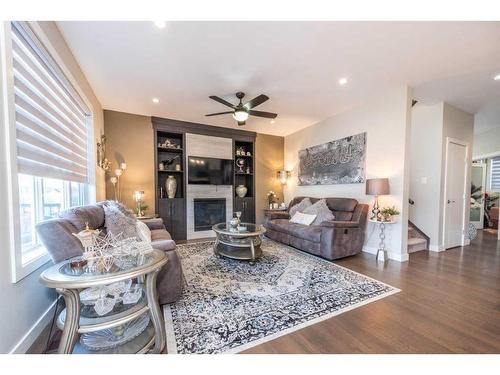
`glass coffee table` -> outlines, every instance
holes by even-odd
[[[260,225],[249,223],[240,223],[239,227],[234,227],[227,223],[220,223],[213,226],[212,229],[216,234],[216,238],[214,246],[214,253],[217,255],[240,260],[249,260],[252,265],[254,264],[255,260],[262,256],[261,244],[262,242],[262,235],[266,232],[265,228]]]

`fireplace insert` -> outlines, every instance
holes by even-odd
[[[210,230],[214,224],[226,222],[226,199],[214,198],[203,198],[201,199],[194,199],[194,231],[203,231]]]

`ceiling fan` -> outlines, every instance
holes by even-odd
[[[257,106],[263,103],[269,99],[269,97],[262,94],[256,97],[245,104],[242,103],[242,100],[245,95],[243,92],[237,92],[236,96],[239,100],[239,104],[234,105],[223,99],[217,96],[210,96],[210,98],[233,109],[233,111],[230,111],[208,114],[205,116],[214,116],[226,114],[232,114],[233,118],[237,121],[239,126],[245,125],[246,121],[250,115],[255,116],[273,119],[277,117],[277,114],[268,112],[258,111],[252,110]]]

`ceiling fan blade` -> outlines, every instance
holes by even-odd
[[[269,99],[269,97],[263,94],[261,94],[248,102],[244,105],[247,109],[251,109],[263,103]]]
[[[210,96],[208,97],[222,104],[232,108],[235,108],[235,106],[227,101],[219,97],[215,96]]]
[[[238,124],[238,126],[242,126],[246,124],[246,122],[244,121],[239,121]]]
[[[277,117],[278,115],[275,113],[266,112],[260,111],[251,110],[247,112],[251,115],[260,117],[271,118],[273,119]]]
[[[207,114],[204,116],[214,116],[226,114],[231,114],[235,112],[233,111],[228,111],[224,112],[221,112],[217,113]]]

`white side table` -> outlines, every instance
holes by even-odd
[[[396,222],[397,221],[393,221],[387,222],[370,219],[369,221],[379,226],[379,239],[380,237],[379,247],[377,251],[376,258],[377,262],[379,259],[379,254],[382,254],[382,259],[385,263],[388,259],[388,253],[386,249],[385,240],[385,226],[388,225],[395,224]]]

